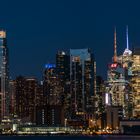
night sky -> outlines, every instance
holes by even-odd
[[[121,54],[124,50],[126,46],[126,34],[125,36],[126,25],[130,26],[129,27],[129,38],[130,48],[136,46],[140,46],[140,0],[0,0],[0,28],[1,28],[7,31],[8,46],[9,50],[10,64],[10,74],[13,79],[18,75],[31,76],[35,76],[41,79],[43,68],[46,63],[55,63],[55,55],[58,50],[68,50],[71,48],[92,48],[97,62],[97,74],[102,76],[106,78],[107,69],[107,65],[111,60],[113,53],[113,40],[114,26],[116,26],[117,32],[117,38],[118,54]]]

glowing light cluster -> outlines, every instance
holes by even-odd
[[[111,68],[116,68],[117,66],[116,62],[115,64],[114,62],[112,65],[111,63]]]
[[[55,68],[57,66],[54,64],[47,64],[46,63],[45,68],[50,69],[51,68]]]

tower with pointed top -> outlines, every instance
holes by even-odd
[[[128,34],[128,26],[126,26],[126,33],[127,45],[127,49],[129,49],[129,45]]]
[[[131,49],[130,51],[129,48],[129,43],[128,30],[128,26],[126,26],[126,48],[123,54],[125,56],[131,55],[132,53]]]
[[[126,117],[127,117],[129,113],[128,111],[129,101],[130,93],[128,89],[129,89],[128,81],[126,79],[126,75],[128,75],[128,69],[124,67],[124,64],[128,64],[129,67],[129,59],[131,52],[129,49],[128,32],[128,28],[127,26],[126,35],[126,46],[127,46],[123,54],[124,55],[117,56],[117,51],[116,34],[116,30],[115,28],[114,37],[114,52],[113,61],[110,65],[109,63],[108,74],[108,78],[106,90],[107,95],[106,98],[111,100],[106,102],[109,104],[107,105],[116,106],[116,107],[119,106],[122,108],[123,112],[123,116]]]
[[[128,80],[131,78],[132,74],[131,70],[132,72],[131,68],[132,70],[132,52],[129,48],[129,43],[128,30],[128,26],[126,26],[126,47],[123,53],[123,55],[119,56],[120,59],[123,66],[125,70],[125,79]]]
[[[114,53],[113,62],[116,63],[117,61],[117,49],[116,36],[116,28],[115,26],[114,37]]]
[[[123,111],[123,117],[125,117],[129,118],[132,114],[132,99],[131,88],[129,80],[130,80],[131,76],[132,55],[130,54],[132,54],[131,50],[129,50],[128,30],[128,26],[127,25],[126,32],[126,48],[122,55],[117,56],[116,36],[116,30],[114,33],[114,55],[113,64],[112,62],[109,66],[108,75],[108,81],[107,91],[108,95],[106,96],[110,95],[110,103],[108,100],[107,103],[109,102],[111,106],[121,106]]]

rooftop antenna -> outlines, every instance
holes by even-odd
[[[127,48],[129,51],[129,45],[128,32],[128,24],[126,27],[126,34],[127,44]]]
[[[113,61],[116,62],[117,62],[117,50],[116,37],[116,28],[115,26],[114,35],[114,56]]]

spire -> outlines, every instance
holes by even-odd
[[[129,45],[128,32],[128,26],[126,26],[126,34],[127,46],[128,51],[129,49]]]
[[[116,37],[116,28],[115,26],[114,35],[114,56],[113,61],[116,62],[117,62],[117,50]]]
[[[123,54],[123,55],[127,56],[125,55],[131,55],[132,53],[131,49],[130,51],[129,49],[129,45],[128,32],[128,26],[126,26],[126,48]]]

